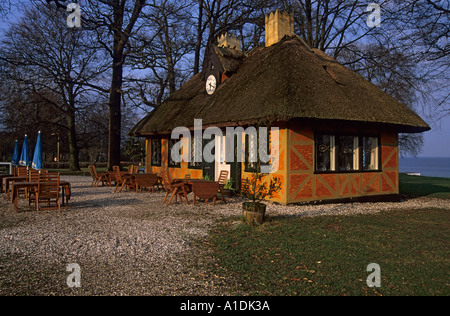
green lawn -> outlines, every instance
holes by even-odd
[[[450,178],[425,177],[421,176],[412,176],[401,174],[399,176],[399,188],[401,194],[405,194],[411,196],[426,196],[430,197],[450,199]]]
[[[378,214],[346,216],[332,216],[285,218],[273,218],[261,226],[253,227],[230,221],[222,222],[211,234],[211,242],[218,264],[215,268],[215,273],[230,273],[238,279],[243,286],[235,292],[259,295],[449,295],[450,272],[450,212],[442,209],[423,209],[414,211],[391,211]],[[423,196],[450,199],[450,179],[412,176],[400,174],[400,193],[413,197]],[[371,288],[367,286],[366,281],[369,274],[366,267],[371,263],[378,263],[381,269],[381,288]]]
[[[277,218],[257,227],[252,227],[242,224],[221,223],[211,234],[211,243],[219,263],[215,268],[215,273],[232,273],[241,283],[243,287],[235,290],[254,295],[450,295],[449,284],[450,215],[448,211],[436,209],[426,209],[418,211],[387,212],[375,215],[335,216],[324,216],[309,218]],[[381,288],[369,288],[365,282],[370,273],[365,270],[370,263],[378,263],[381,269]]]

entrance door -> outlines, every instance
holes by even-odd
[[[204,158],[202,163],[203,167],[203,176],[204,178],[208,178],[210,180],[215,180],[215,161],[211,162],[207,162]],[[213,141],[215,141],[215,135],[212,135],[211,140],[207,139],[208,140],[203,140],[202,145],[203,143],[202,149],[204,154],[204,152],[205,146],[209,143]],[[214,148],[211,152],[211,154],[215,156],[215,146]]]
[[[230,162],[230,178],[232,179],[233,187],[236,191],[240,191],[241,183],[241,169],[242,163],[238,161],[238,151],[237,153],[238,148],[237,135],[234,135],[234,157],[233,162]]]

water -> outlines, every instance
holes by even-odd
[[[437,177],[441,177],[450,178],[450,157],[446,158],[400,158],[399,163],[399,173],[419,173],[423,176]]]

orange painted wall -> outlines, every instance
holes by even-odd
[[[279,177],[282,183],[282,189],[271,200],[282,204],[286,204],[310,201],[388,194],[398,194],[398,137],[396,132],[381,132],[373,130],[366,132],[381,134],[381,155],[382,171],[378,172],[344,173],[327,173],[315,174],[314,157],[315,157],[314,130],[329,129],[329,126],[321,126],[309,124],[290,123],[279,125],[279,169],[274,173],[267,176],[265,180],[269,181],[271,177],[275,176]],[[162,167],[151,166],[150,160],[151,156],[151,141],[147,138],[146,147],[146,172],[159,173],[162,168],[167,168],[173,178],[183,178],[187,173],[193,178],[203,178],[202,170],[188,168],[188,162],[182,162],[180,168],[168,168],[168,143],[167,139],[162,139]],[[242,179],[251,177],[251,173],[245,172],[245,167],[243,162],[242,167]],[[349,129],[345,131],[356,133],[361,131]]]
[[[297,126],[290,124],[288,130],[288,140],[287,140],[289,151],[287,157],[289,169],[288,172],[288,192],[287,203],[294,203],[308,201],[334,199],[375,195],[392,194],[398,194],[398,142],[397,133],[393,132],[381,132],[381,152],[382,171],[378,172],[344,173],[327,173],[315,174],[314,159],[315,155],[314,136],[313,129],[324,129],[329,127],[307,125],[303,126]],[[348,132],[360,132],[360,131],[348,129]],[[378,131],[367,131],[370,133],[375,133],[380,134]]]
[[[146,172],[159,174],[162,168],[169,170],[172,179],[180,178],[184,178],[187,173],[192,177],[190,178],[199,179],[203,178],[203,171],[198,169],[192,169],[188,168],[188,163],[183,161],[180,163],[180,167],[174,168],[168,166],[168,139],[162,139],[161,144],[161,166],[151,166],[151,139],[147,137],[146,144]]]
[[[271,201],[276,202],[283,204],[287,204],[288,190],[288,178],[286,161],[287,149],[287,139],[288,131],[286,128],[285,124],[283,124],[278,126],[279,130],[279,157],[278,170],[268,175],[263,180],[268,183],[272,177],[277,177],[280,179],[282,187],[280,191],[274,194],[273,198],[270,199]],[[242,170],[242,179],[252,178],[252,173],[248,172],[245,172],[245,167],[243,162],[241,170]],[[270,155],[276,155],[273,147]],[[271,134],[271,138],[275,135]]]

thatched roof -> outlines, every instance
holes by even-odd
[[[241,52],[236,50],[223,47],[214,46],[214,51],[218,58],[222,66],[224,74],[233,73],[235,73],[238,69],[242,61],[245,57],[245,56],[246,55]]]
[[[239,55],[233,56],[232,64],[233,76],[221,83],[213,95],[207,95],[201,73],[195,76],[133,128],[130,134],[137,136],[168,133],[178,126],[192,127],[195,119],[202,119],[204,127],[213,125],[222,126],[251,123],[268,118],[272,120],[287,121],[294,118],[344,121],[391,126],[399,132],[423,132],[431,128],[414,112],[359,75],[343,66],[319,50],[309,48],[297,37],[292,37],[266,48],[259,48],[243,57]],[[217,50],[222,58],[227,58],[228,51]]]

